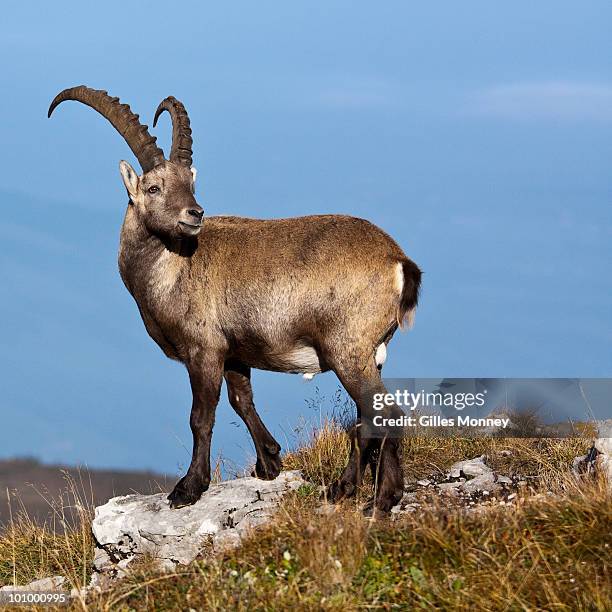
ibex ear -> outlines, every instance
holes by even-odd
[[[129,195],[132,200],[136,199],[137,194],[138,186],[139,179],[137,174],[130,164],[126,161],[122,160],[119,165],[120,170],[124,184]]]

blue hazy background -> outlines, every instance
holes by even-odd
[[[337,212],[366,217],[392,234],[424,271],[422,300],[413,331],[395,335],[384,374],[391,377],[532,376],[602,377],[612,375],[612,36],[612,3],[600,1],[584,3],[545,1],[504,3],[475,2],[202,2],[6,3],[0,24],[1,87],[0,346],[0,456],[33,455],[44,460],[112,467],[151,468],[173,473],[188,463],[191,441],[188,425],[190,394],[186,372],[165,358],[145,332],[136,307],[119,278],[116,261],[119,230],[127,200],[117,167],[121,158],[136,163],[123,139],[94,111],[76,103],[63,104],[49,121],[45,116],[49,102],[62,88],[84,83],[122,97],[150,126],[157,103],[171,93],[186,103],[193,124],[199,200],[207,213],[270,217]],[[254,372],[257,409],[284,446],[291,443],[299,421],[319,418],[306,401],[317,396],[326,407],[338,384],[330,373],[306,383],[298,376]],[[224,390],[217,414],[213,451],[243,464],[253,452],[250,440],[226,401]],[[167,116],[155,132],[164,148],[169,144],[170,130]]]

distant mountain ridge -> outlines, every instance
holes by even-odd
[[[48,501],[59,499],[66,491],[70,480],[74,481],[78,493],[88,504],[92,502],[96,505],[106,502],[109,498],[134,492],[147,493],[170,490],[175,478],[149,471],[111,470],[59,465],[44,464],[34,458],[0,459],[0,529],[10,521],[11,511],[14,518],[25,509],[28,515],[38,523],[52,522],[54,512]],[[7,489],[10,495],[11,503],[10,510]],[[74,500],[69,495],[66,504]]]

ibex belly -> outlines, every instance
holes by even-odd
[[[238,350],[236,356],[253,368],[288,373],[315,374],[328,370],[317,351],[313,346],[302,341],[298,342],[284,348],[270,347],[266,349],[248,350]]]
[[[318,354],[314,347],[305,344],[301,344],[293,347],[284,353],[269,355],[268,358],[272,366],[279,371],[292,373],[313,374],[320,373],[324,368],[321,362]]]

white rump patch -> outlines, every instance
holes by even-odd
[[[306,381],[310,381],[314,378],[315,374],[313,373],[307,373],[303,374],[303,379]]]
[[[404,285],[404,281],[403,266],[401,262],[395,263],[394,280],[394,287],[400,296],[403,290]]]
[[[386,360],[387,356],[387,351],[385,343],[381,343],[376,349],[375,358],[375,362],[378,367],[382,367]]]
[[[399,262],[395,264],[394,279],[394,287],[401,298],[404,286],[404,279],[403,264]],[[405,326],[406,329],[410,329],[413,327],[416,308],[412,308],[406,312],[402,321],[397,320],[399,324]]]

